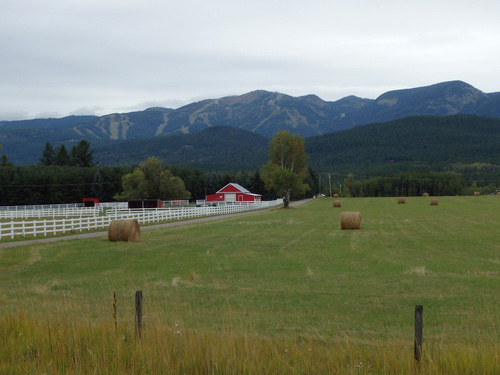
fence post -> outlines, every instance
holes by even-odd
[[[414,357],[417,362],[420,362],[422,349],[423,327],[423,305],[416,305],[415,310],[415,323],[414,346]]]
[[[142,328],[142,291],[136,291],[135,298],[135,306],[136,314],[135,318],[136,326],[136,335],[138,335],[139,339],[141,338]]]
[[[115,333],[117,330],[117,301],[116,292],[113,292],[113,316],[115,327]]]

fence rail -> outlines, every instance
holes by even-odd
[[[103,229],[107,228],[112,220],[137,219],[140,224],[160,223],[164,221],[177,220],[207,216],[223,215],[276,206],[283,203],[282,199],[272,201],[243,204],[229,204],[214,206],[147,209],[130,209],[93,207],[74,207],[47,209],[13,210],[0,211],[0,218],[5,219],[2,215],[6,212],[26,215],[15,217],[9,215],[9,219],[27,219],[32,218],[32,220],[12,220],[8,222],[0,222],[0,240],[30,237],[44,237],[50,235],[55,235]]]
[[[98,207],[69,207],[65,208],[49,208],[37,209],[15,210],[0,210],[0,220],[8,220],[36,218],[48,218],[63,217],[68,218],[72,217],[93,216],[100,215],[104,210],[104,208]]]

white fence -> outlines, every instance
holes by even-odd
[[[12,210],[0,210],[0,218],[7,219],[3,215],[7,213],[20,216],[8,216],[9,222],[0,222],[0,240],[30,237],[43,237],[49,235],[54,235],[104,229],[114,220],[129,219],[137,219],[140,224],[150,224],[173,220],[180,220],[199,217],[229,214],[279,205],[283,203],[282,199],[272,201],[243,204],[231,204],[203,207],[190,207],[147,209],[138,209],[102,208],[106,206],[92,207],[69,207],[38,209]],[[31,218],[33,220],[19,220],[20,218],[25,219]],[[46,219],[41,220],[42,216]]]
[[[61,217],[70,218],[70,217],[93,216],[101,215],[104,212],[109,209],[125,209],[128,207],[126,202],[111,202],[109,203],[102,203],[94,207],[84,207],[80,204],[57,205],[23,206],[6,206],[0,207],[0,220],[17,219]]]

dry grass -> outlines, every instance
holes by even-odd
[[[340,226],[341,230],[356,230],[361,229],[362,220],[362,216],[360,212],[353,212],[345,211],[341,213],[340,220]]]
[[[409,275],[424,276],[429,274],[430,273],[426,270],[425,266],[418,266],[413,268],[408,271],[404,272],[405,275]]]
[[[341,335],[335,338],[322,337],[321,333],[300,338],[277,336],[272,339],[258,334],[250,329],[244,332],[204,330],[194,330],[184,326],[182,322],[168,325],[158,320],[144,321],[141,339],[135,335],[133,325],[125,325],[121,321],[116,328],[112,322],[63,322],[54,317],[44,321],[30,319],[21,315],[0,317],[0,342],[2,349],[0,356],[0,374],[203,374],[411,374],[416,373],[424,375],[471,373],[476,374],[495,374],[500,368],[497,346],[477,348],[459,343],[449,345],[441,343],[424,346],[423,357],[417,368],[412,355],[412,342],[403,337],[381,343],[367,337],[360,341]]]
[[[109,241],[117,241],[136,242],[140,242],[140,225],[136,219],[132,219],[130,220],[115,220],[110,223],[108,231],[108,237]]]
[[[363,374],[500,374],[499,313],[498,297],[500,233],[496,196],[470,197],[440,197],[442,208],[429,210],[427,200],[407,196],[408,205],[402,209],[394,204],[394,197],[361,199],[343,198],[344,206],[363,213],[363,231],[341,231],[332,221],[331,199],[315,200],[294,210],[271,211],[214,222],[145,231],[140,243],[110,243],[106,237],[22,246],[15,249],[0,249],[0,374]],[[424,305],[424,342],[422,362],[416,368],[413,357],[413,314],[416,303]],[[136,339],[134,329],[134,290],[144,290],[144,307],[142,339]]]

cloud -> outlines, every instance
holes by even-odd
[[[197,100],[240,94],[257,89],[277,91],[292,95],[316,94],[326,100],[336,100],[348,95],[375,98],[388,89],[415,87],[455,79],[463,80],[486,92],[500,91],[500,79],[496,74],[500,59],[500,27],[497,21],[500,3],[495,0],[433,2],[429,0],[408,3],[392,0],[381,2],[352,1],[341,3],[324,0],[303,1],[285,0],[241,2],[225,0],[215,0],[210,2],[145,0],[74,1],[48,0],[41,2],[18,0],[4,4],[0,17],[0,33],[9,37],[0,39],[2,57],[0,64],[0,119],[31,117],[43,113],[76,114],[78,110],[97,115],[123,111],[154,103],[175,107]]]

